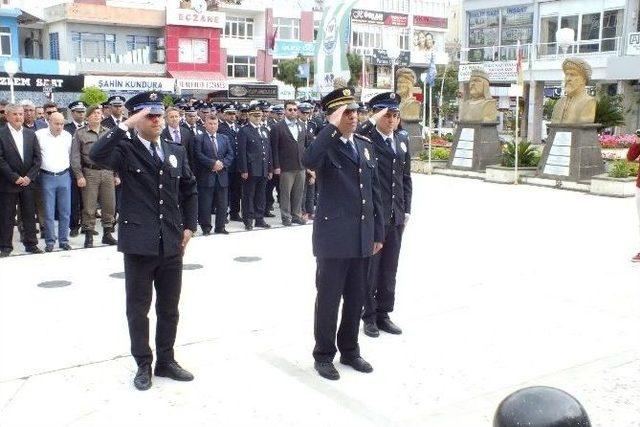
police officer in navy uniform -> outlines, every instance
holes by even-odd
[[[337,348],[341,353],[340,362],[362,372],[372,372],[372,366],[361,357],[358,342],[359,324],[365,297],[366,276],[370,257],[382,249],[384,230],[379,185],[374,154],[370,141],[354,133],[357,125],[357,104],[353,98],[354,88],[343,88],[332,91],[322,99],[323,108],[328,112],[328,123],[305,152],[303,159],[304,166],[316,172],[319,197],[313,229],[313,252],[317,259],[316,283],[317,291],[314,326],[315,346],[313,353],[315,361],[314,367],[323,378],[339,380],[339,374],[332,362],[336,352],[336,334],[338,313],[341,297],[343,302],[341,323],[337,333]]]
[[[111,97],[106,101],[109,106],[109,114],[103,120],[101,124],[104,127],[110,129],[116,127],[125,120],[124,113],[125,97],[117,95]]]
[[[234,103],[229,103],[222,107],[223,118],[220,122],[218,132],[227,136],[233,148],[234,154],[234,160],[228,170],[229,180],[229,216],[231,221],[242,221],[240,214],[240,210],[242,191],[242,179],[237,171],[238,143],[238,135],[240,128],[236,117],[237,111]]]
[[[406,131],[397,129],[400,121],[399,108],[401,97],[395,92],[385,92],[375,96],[369,103],[375,115],[362,123],[359,129],[371,139],[377,161],[385,228],[384,248],[371,260],[368,281],[368,292],[363,315],[363,328],[366,335],[372,337],[379,337],[379,330],[394,334],[401,334],[402,330],[390,320],[389,314],[394,308],[397,270],[404,228],[410,217],[412,192],[411,163],[408,135]]]
[[[267,181],[273,178],[273,166],[269,134],[261,124],[263,114],[259,105],[255,104],[248,110],[248,117],[249,123],[240,129],[238,136],[238,148],[237,169],[243,179],[242,196],[242,215],[246,230],[252,230],[255,222],[255,227],[266,228],[271,228],[264,220],[266,204],[266,191]]]
[[[178,323],[178,304],[181,290],[183,253],[197,226],[197,198],[196,181],[188,165],[187,154],[184,147],[160,136],[164,127],[162,93],[154,91],[141,93],[128,100],[127,107],[136,113],[107,133],[96,142],[90,153],[92,160],[118,172],[122,182],[122,201],[119,220],[118,250],[124,253],[127,314],[132,353],[139,367],[133,383],[138,390],[145,390],[151,387],[151,366],[153,357],[149,344],[149,325],[148,316],[154,284],[156,289],[156,347],[157,359],[154,374],[180,381],[190,381],[194,376],[175,362],[173,349]]]

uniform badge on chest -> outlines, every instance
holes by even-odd
[[[402,151],[406,153],[407,151],[407,146],[405,142],[402,142],[401,145],[401,149],[404,150]]]
[[[370,154],[368,148],[365,147],[364,149],[364,153],[365,157],[367,160],[368,162],[370,159]]]
[[[175,168],[177,167],[177,159],[175,155],[171,154],[169,157],[169,162],[172,167]]]

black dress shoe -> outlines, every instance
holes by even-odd
[[[73,248],[70,245],[65,243],[66,244],[61,244],[59,245],[60,249],[67,251],[71,250]]]
[[[203,229],[202,232],[204,236],[207,236],[211,234],[211,229]]]
[[[266,212],[264,215],[264,217],[272,218],[276,217],[274,216],[276,215],[271,212]]]
[[[70,230],[70,234],[69,232],[70,237],[75,237],[79,236],[79,228],[73,228],[71,229]]]
[[[254,229],[253,225],[250,223],[245,223],[245,230],[250,231]]]
[[[134,378],[134,385],[138,390],[143,391],[147,390],[151,387],[152,383],[151,378],[152,374],[150,365],[143,365],[138,367],[138,370]]]
[[[307,223],[307,221],[303,219],[297,218],[293,218],[292,221],[295,224],[302,225],[306,225]]]
[[[317,371],[319,375],[327,379],[332,380],[337,380],[341,377],[339,373],[332,362],[323,362],[315,361],[314,366],[315,370]]]
[[[288,227],[292,226],[292,221],[287,219],[286,219],[282,221],[283,226]]]
[[[272,227],[263,220],[256,220],[255,225],[255,227],[263,228],[268,229]]]
[[[233,221],[239,222],[243,222],[243,220],[240,215],[230,215],[230,220]]]
[[[161,363],[156,363],[154,374],[160,377],[167,377],[177,381],[191,381],[195,378],[191,373],[181,367],[178,363],[174,361],[175,362]]]
[[[379,329],[388,333],[397,335],[402,334],[402,330],[396,325],[388,318],[384,318],[377,321],[377,325]]]
[[[357,357],[353,359],[344,359],[342,356],[340,359],[340,363],[346,365],[350,366],[357,371],[365,373],[369,373],[373,371],[372,366],[361,357]]]
[[[370,337],[379,337],[379,330],[376,324],[372,322],[364,322],[363,327],[364,334]]]
[[[224,228],[220,228],[222,229],[216,229],[214,232],[214,234],[223,234],[227,235],[230,233]]]
[[[44,252],[37,246],[30,246],[25,248],[25,251],[32,254],[41,254]]]
[[[54,245],[52,244],[47,244],[45,247],[45,252],[49,253],[53,251],[54,249]]]
[[[2,250],[4,251],[0,251],[0,258],[9,257],[11,253],[11,251],[9,250]]]
[[[115,245],[117,244],[117,240],[112,236],[111,232],[109,232],[105,231],[102,238],[102,243],[108,245]]]

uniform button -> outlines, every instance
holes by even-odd
[[[364,220],[365,219],[365,215],[362,215],[361,218],[361,220]]]
[[[160,170],[159,173],[161,175],[163,175],[163,170]]]
[[[160,214],[159,217],[159,219],[162,219],[163,218],[163,214]]]
[[[160,200],[159,203],[161,205],[163,205],[164,201],[162,200]]]
[[[395,174],[395,170],[394,171],[393,169],[392,174]]]
[[[139,173],[142,171],[139,169],[137,169],[136,172]]]
[[[161,183],[158,188],[161,189],[163,188],[163,186]]]
[[[396,159],[393,159],[393,163],[397,162],[396,161]]]
[[[124,224],[128,224],[128,221],[126,220],[125,219]]]
[[[395,198],[395,193],[393,196],[392,194],[392,199]]]
[[[360,167],[359,169],[359,173],[362,173],[362,169]]]
[[[366,204],[366,199],[363,199],[362,202],[363,205]]]
[[[363,184],[360,184],[360,188],[362,189],[363,188]]]
[[[394,183],[392,183],[392,187],[395,187],[396,184]]]
[[[327,220],[328,220],[328,217],[325,216],[324,219]]]

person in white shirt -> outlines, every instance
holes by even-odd
[[[70,154],[72,142],[72,137],[70,133],[64,130],[65,121],[62,114],[57,112],[49,115],[49,127],[38,130],[36,134],[42,152],[42,163],[39,178],[43,198],[45,231],[44,236],[46,245],[45,252],[51,252],[56,241],[55,228],[55,218],[56,212],[58,217],[58,237],[59,247],[64,250],[70,250],[69,239],[69,227],[71,204]]]

